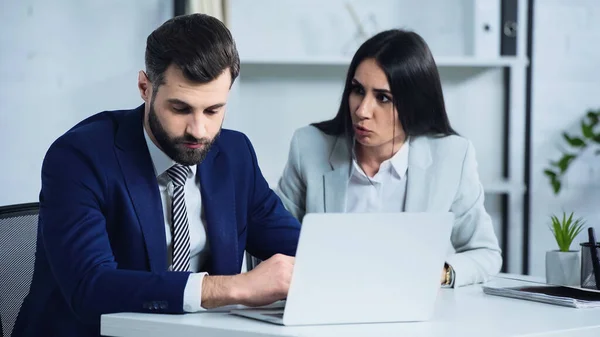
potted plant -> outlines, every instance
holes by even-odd
[[[582,231],[585,221],[581,218],[573,219],[573,212],[568,215],[563,211],[562,218],[552,215],[550,229],[555,239],[559,249],[546,252],[546,282],[550,284],[573,286],[579,286],[580,282],[581,258],[579,250],[570,250],[571,244],[578,234]]]

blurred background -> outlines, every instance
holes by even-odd
[[[486,206],[492,217],[505,257],[504,271],[544,276],[544,253],[558,247],[549,229],[550,215],[574,212],[600,231],[600,134],[595,117],[600,107],[600,2],[596,0],[283,0],[209,0],[205,1],[153,0],[0,0],[0,206],[38,201],[41,162],[50,144],[78,121],[103,110],[134,108],[142,103],[136,87],[138,71],[144,69],[145,37],[173,15],[200,11],[219,17],[231,29],[241,55],[241,73],[232,90],[224,127],[244,131],[255,145],[262,171],[269,183],[275,186],[286,162],[290,139],[295,129],[333,116],[338,108],[343,82],[351,56],[365,39],[384,29],[397,28],[413,29],[427,40],[440,70],[448,112],[454,128],[472,141],[476,149],[480,176],[486,192]],[[586,241],[585,230],[570,249],[579,249],[579,242]]]

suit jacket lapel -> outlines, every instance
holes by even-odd
[[[142,231],[150,267],[150,271],[167,271],[167,262],[166,241],[162,207],[158,185],[149,151],[145,142],[143,131],[144,104],[133,111],[125,114],[117,132],[115,142],[117,148],[115,152],[132,202]]]
[[[206,221],[208,241],[210,245],[211,257],[210,266],[208,272],[221,275],[233,275],[238,273],[241,266],[238,255],[238,242],[234,183],[227,157],[220,152],[218,138],[204,160],[198,167],[197,173],[200,178],[202,201]]]
[[[408,179],[405,206],[405,212],[422,212],[427,211],[429,190],[431,185],[431,180],[428,176],[428,169],[432,162],[428,137],[418,137],[409,141],[410,150],[409,148],[408,170],[407,177]]]
[[[350,172],[351,155],[348,144],[346,144],[343,137],[338,137],[333,147],[329,160],[332,170],[324,175],[324,211],[330,213],[339,213],[345,211],[345,204],[348,180]]]

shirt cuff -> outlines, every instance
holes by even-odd
[[[183,305],[183,310],[186,312],[193,312],[202,311],[206,310],[202,307],[202,298],[201,300],[203,278],[208,274],[206,273],[194,273],[190,274],[184,290]]]

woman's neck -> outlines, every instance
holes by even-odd
[[[400,138],[398,136],[395,140],[375,147],[370,147],[357,143],[355,145],[356,158],[359,165],[369,177],[373,177],[379,170],[381,164],[395,155],[401,148],[405,141],[404,137]]]

